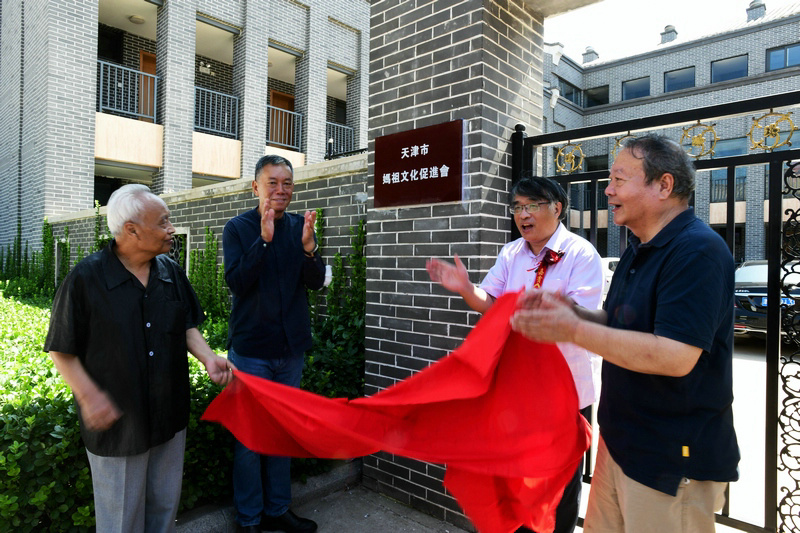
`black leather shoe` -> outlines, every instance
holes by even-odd
[[[291,510],[287,510],[284,514],[274,517],[263,515],[261,526],[263,531],[282,531],[286,533],[311,533],[317,531],[317,524],[312,520],[300,517],[294,514]]]
[[[261,525],[259,524],[254,525],[242,526],[237,524],[237,530],[236,528],[237,533],[261,533]]]

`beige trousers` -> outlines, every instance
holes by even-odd
[[[596,464],[592,480],[583,532],[588,533],[715,533],[715,512],[721,509],[724,503],[724,493],[727,483],[684,479],[674,497],[643,485],[626,476],[618,465],[611,457],[601,437],[599,444]]]

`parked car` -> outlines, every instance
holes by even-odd
[[[767,279],[768,261],[746,261],[735,271],[734,308],[735,312],[734,325],[734,334],[739,335],[746,335],[765,338],[767,328]],[[800,314],[800,302],[800,263],[794,261],[788,265],[790,270],[798,272],[791,272],[783,278],[784,286],[789,289],[791,297],[782,292],[781,297],[781,303],[794,309]],[[795,320],[800,319],[799,315]]]
[[[615,270],[619,261],[619,257],[607,257],[601,259],[603,267],[604,278],[603,291],[603,301],[604,301],[608,292],[612,277]]]

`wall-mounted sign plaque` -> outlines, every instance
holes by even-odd
[[[462,200],[462,185],[464,125],[463,119],[379,137],[375,141],[374,186],[374,204],[375,208],[457,201]]]

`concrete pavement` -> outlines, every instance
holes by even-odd
[[[378,532],[401,533],[469,533],[463,529],[430,516],[360,485],[361,463],[359,459],[338,466],[327,474],[310,479],[307,483],[293,483],[293,510],[299,515],[316,521],[319,526],[318,533],[373,533]],[[177,533],[235,533],[234,509],[230,506],[210,506],[191,511],[178,519]]]

